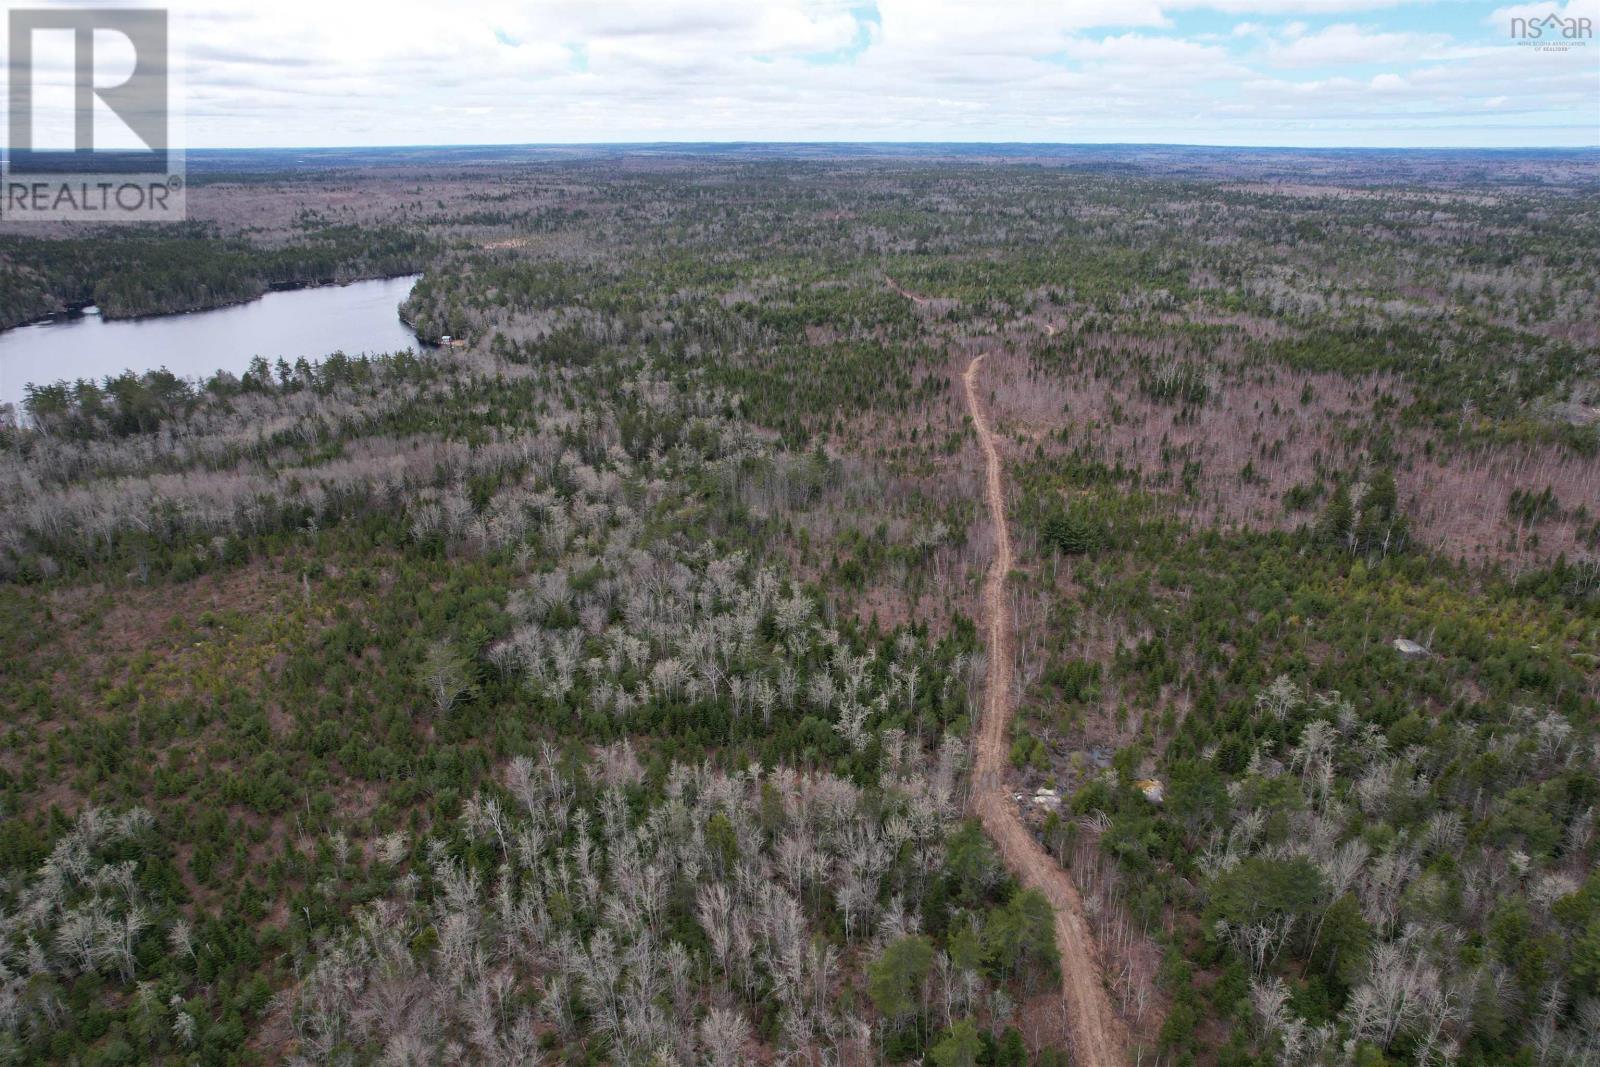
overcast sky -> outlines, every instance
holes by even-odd
[[[1594,146],[1600,143],[1600,39],[1558,53],[1520,45],[1510,35],[1511,18],[1555,14],[1600,22],[1600,0],[1551,0],[1514,7],[1472,0],[984,0],[876,0],[535,0],[529,3],[332,0],[200,0],[171,8],[183,83],[184,139],[192,147],[581,142],[664,140],[922,140],[1418,146]],[[117,47],[101,47],[102,82],[117,80]],[[50,81],[49,48],[35,84]]]

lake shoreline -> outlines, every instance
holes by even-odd
[[[81,380],[96,381],[130,370],[137,374],[162,368],[179,377],[201,382],[221,370],[241,375],[256,357],[295,364],[300,358],[315,363],[338,351],[348,355],[427,351],[434,346],[408,323],[402,308],[421,275],[408,273],[314,286],[286,287],[251,299],[187,312],[116,318],[88,310],[0,333],[0,401],[20,406],[28,396],[27,386],[42,387]]]
[[[321,280],[303,283],[280,283],[270,284],[260,292],[248,297],[202,304],[169,311],[156,311],[133,314],[109,314],[102,308],[99,316],[107,322],[132,322],[190,315],[251,304],[275,293],[342,287],[362,282],[387,281],[410,277],[421,278],[422,270],[394,274],[374,273],[357,275],[342,279]],[[99,306],[92,301],[68,303],[62,310],[22,322],[0,327],[0,335],[31,326],[65,322],[84,317],[87,309]],[[416,329],[401,316],[401,321],[414,330]]]

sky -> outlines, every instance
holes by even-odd
[[[536,0],[532,2],[375,0],[194,0],[170,8],[182,141],[190,148],[669,141],[935,141],[1118,142],[1294,146],[1600,146],[1600,40],[1592,35],[1561,52],[1518,43],[1510,32],[1513,18],[1584,18],[1600,29],[1600,0],[1547,0],[1510,6],[1490,0],[844,0]],[[36,121],[43,128],[53,105],[64,130],[70,47],[36,41]],[[113,85],[132,66],[131,45],[113,36],[97,43],[97,82]]]

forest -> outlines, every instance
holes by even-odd
[[[337,226],[307,218],[299,231],[278,235],[269,243],[222,235],[214,227],[201,223],[127,232],[115,227],[90,237],[35,238],[26,232],[0,233],[0,330],[96,305],[105,317],[114,319],[202,310],[251,300],[270,290],[399,275],[419,269],[429,251],[428,240],[399,228]]]
[[[1064,159],[693,154],[500,161],[374,157],[301,174],[224,159],[192,187],[186,228],[0,237],[0,315],[7,326],[93,301],[109,314],[146,314],[248,299],[270,287],[420,270],[403,314],[420,336],[414,351],[270,364],[190,382],[157,368],[94,382],[35,383],[24,411],[0,416],[0,1046],[18,1064],[935,1064],[945,1067],[1078,1064],[1053,900],[1014,875],[975,817],[974,755],[991,663],[981,590],[998,545],[984,502],[984,451],[961,384],[969,368],[999,450],[1013,551],[1002,604],[1014,636],[1004,791],[1029,834],[1071,878],[1130,1063],[1168,1065],[1600,1065],[1600,167],[1532,156],[1488,181],[1478,160],[1338,159],[1312,184],[1291,180],[1301,158],[1154,156],[1121,167]]]

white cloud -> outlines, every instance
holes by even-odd
[[[1403,6],[1416,0],[1175,0],[1168,5],[1173,9],[1186,8],[1206,8],[1234,15],[1297,16],[1335,15]]]
[[[1287,133],[1314,143],[1370,143],[1438,115],[1440,139],[1530,137],[1516,117],[1537,110],[1573,128],[1561,136],[1581,144],[1600,140],[1582,94],[1600,71],[1600,45],[1554,57],[1500,43],[1482,24],[1454,28],[1447,16],[1431,19],[1438,33],[1385,26],[1390,0],[984,0],[777,0],[464,0],[426,7],[368,0],[283,0],[272,7],[242,0],[193,0],[177,11],[174,33],[188,58],[188,140],[198,145],[504,142],[751,138],[798,139],[1088,139],[1285,143]],[[1251,17],[1215,34],[1180,36],[1176,29],[1199,8]],[[1565,12],[1600,0],[1566,0]]]
[[[1301,68],[1400,62],[1445,58],[1452,52],[1453,39],[1444,34],[1377,32],[1351,24],[1336,24],[1317,31],[1272,44],[1267,51],[1268,60],[1276,67]]]

